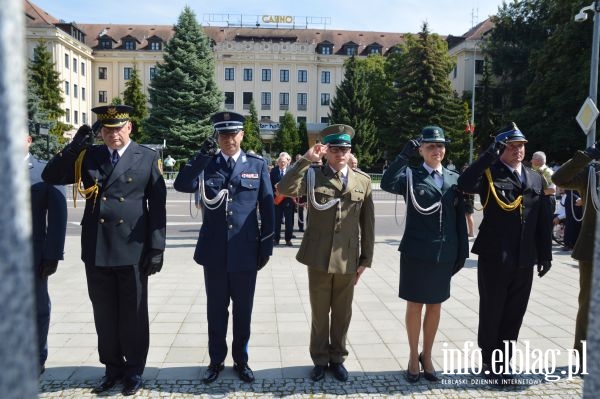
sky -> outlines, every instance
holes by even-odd
[[[36,5],[56,18],[67,22],[88,23],[139,24],[174,25],[186,5],[194,11],[199,22],[204,26],[214,25],[221,26],[226,24],[210,21],[208,15],[230,15],[230,21],[239,23],[240,15],[244,24],[255,24],[262,15],[277,16],[293,16],[304,25],[305,17],[318,17],[313,20],[321,22],[307,27],[314,29],[335,29],[384,32],[415,33],[420,31],[423,23],[428,22],[430,32],[441,34],[459,36],[466,32],[477,23],[496,13],[503,0],[368,0],[364,1],[340,0],[260,0],[256,1],[240,0],[103,0],[30,0]],[[263,22],[263,26],[272,26]]]

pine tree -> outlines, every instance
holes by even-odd
[[[147,140],[162,143],[164,139],[171,155],[177,159],[187,159],[197,151],[205,139],[214,133],[210,118],[222,105],[223,95],[217,85],[215,77],[215,64],[209,40],[196,20],[194,12],[186,6],[174,28],[175,34],[165,47],[163,62],[157,65],[157,72],[149,87],[150,114],[144,124],[144,130]]]
[[[253,151],[260,156],[262,154],[263,146],[262,140],[260,138],[259,125],[258,120],[258,116],[254,101],[251,101],[249,111],[249,115],[245,117],[244,126],[244,136],[241,147],[247,152],[249,151]]]
[[[293,156],[299,145],[299,138],[298,131],[294,117],[289,111],[286,111],[282,119],[279,129],[273,142],[272,149],[278,153],[284,151]]]
[[[146,106],[147,98],[143,91],[143,86],[136,66],[134,63],[132,73],[130,79],[125,84],[125,89],[123,93],[123,104],[125,104],[133,107],[134,109],[130,116],[133,126],[131,134],[131,138],[136,141],[141,141],[143,134],[142,121],[149,115]]]
[[[352,151],[364,169],[368,169],[378,159],[376,129],[374,118],[374,113],[369,96],[368,83],[363,69],[360,68],[355,57],[352,57],[345,62],[345,70],[344,77],[340,85],[336,89],[335,97],[331,104],[329,117],[332,124],[346,124],[352,126],[355,131],[355,135],[352,141]]]
[[[33,58],[29,64],[29,80],[28,84],[31,85],[32,91],[39,99],[39,108],[46,116],[49,120],[53,121],[64,115],[65,111],[62,108],[63,99],[62,95],[60,75],[55,69],[55,65],[53,61],[51,52],[47,49],[45,41],[40,40],[34,50]]]
[[[437,125],[444,129],[446,138],[451,139],[448,154],[457,164],[468,160],[468,138],[464,131],[465,125],[465,117],[461,101],[452,89],[449,75],[454,66],[454,62],[448,54],[446,41],[435,34],[430,34],[426,22],[417,36],[407,35],[405,53],[392,60],[398,68],[393,77],[395,97],[390,107],[389,120],[390,125],[385,137],[386,145],[394,154],[398,153],[408,140],[418,136],[423,127],[430,125]]]

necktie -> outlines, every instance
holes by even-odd
[[[432,171],[430,174],[434,181],[437,187],[440,188],[443,186],[443,179],[439,172],[436,170],[432,170]],[[435,177],[439,177],[439,179],[437,178]]]
[[[339,171],[335,173],[336,179],[337,179],[341,182],[342,190],[343,191],[345,191],[345,184],[343,175],[341,171]]]
[[[114,168],[118,162],[120,158],[119,154],[117,150],[113,150],[111,158],[111,161]]]
[[[229,157],[227,161],[227,164],[230,172],[232,172],[235,166],[235,160],[231,157]]]
[[[517,182],[518,182],[519,186],[522,186],[522,181],[520,175],[517,170],[514,170],[513,173],[515,177]]]

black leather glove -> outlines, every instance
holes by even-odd
[[[218,146],[216,140],[212,137],[208,137],[202,144],[202,145],[199,152],[203,155],[210,156],[216,155],[218,152]]]
[[[400,154],[400,156],[405,158],[407,159],[411,157],[420,146],[420,142],[416,139],[410,139],[405,145],[403,149]]]
[[[589,147],[584,150],[584,153],[594,160],[600,160],[600,149],[596,147]]]
[[[158,272],[162,269],[163,263],[163,257],[164,251],[157,249],[150,249],[145,255],[142,264],[142,269],[145,275],[149,276]]]
[[[497,157],[505,146],[504,142],[498,141],[494,141],[488,148],[485,152],[489,154]]]
[[[270,256],[259,256],[258,261],[258,268],[256,269],[260,270],[267,264],[270,258]]]
[[[551,266],[551,262],[549,261],[540,261],[537,266],[538,276],[541,277],[542,277],[550,270]]]
[[[39,272],[41,278],[46,278],[51,275],[53,274],[57,271],[58,261],[59,260],[42,259]]]
[[[452,275],[454,275],[458,272],[463,268],[466,261],[465,257],[460,259],[458,259],[454,266],[453,270]]]
[[[72,148],[77,152],[79,152],[91,144],[93,140],[94,133],[91,127],[85,124],[79,128],[72,141]]]

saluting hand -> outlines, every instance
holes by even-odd
[[[359,266],[357,269],[356,275],[356,279],[354,284],[355,286],[358,282],[363,272],[365,271],[366,267],[364,266]]]
[[[327,145],[326,145],[318,143],[312,147],[305,153],[304,157],[312,162],[317,162],[321,160],[326,154],[327,152]]]

